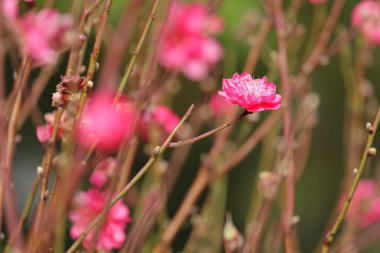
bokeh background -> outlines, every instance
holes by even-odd
[[[344,151],[343,130],[346,94],[341,69],[341,62],[338,54],[331,58],[326,65],[318,67],[312,75],[312,87],[319,96],[320,104],[318,111],[318,123],[314,129],[309,159],[302,178],[297,184],[296,191],[296,214],[300,216],[300,222],[296,225],[299,238],[299,242],[302,252],[311,252],[314,247],[321,242],[321,238],[328,215],[337,199],[344,168]],[[249,47],[245,38],[240,38],[238,34],[251,25],[254,30],[258,27],[254,25],[263,17],[260,1],[244,0],[224,0],[218,12],[225,21],[225,28],[219,38],[225,50],[224,60],[220,64],[220,68],[224,70],[223,77],[230,77],[233,73],[242,71],[243,66]],[[259,164],[259,159],[261,148],[259,147],[228,175],[228,197],[226,209],[232,213],[234,221],[239,230],[243,231],[248,213],[249,201],[253,198],[251,194]],[[17,145],[15,160],[14,180],[17,188],[18,202],[21,208],[30,189],[38,166],[41,161],[43,150],[36,137],[34,125],[28,120],[20,133],[21,140]],[[195,176],[200,160],[200,155],[211,147],[212,139],[207,139],[195,144],[169,201],[169,207],[168,211],[171,216],[175,211]],[[181,115],[190,103],[199,103],[201,89],[198,84],[181,77],[180,90],[174,101],[174,110]],[[380,94],[380,48],[377,48],[371,56],[371,64],[366,70],[366,77],[372,84],[377,98]],[[64,73],[65,62],[63,62],[52,79],[39,104],[40,108],[45,112],[51,111],[51,96],[59,79],[59,73]],[[305,38],[308,34],[308,30],[313,18],[313,13],[316,8],[329,8],[332,1],[328,1],[327,6],[314,6],[303,1],[305,5],[299,14],[299,18],[304,26]],[[115,25],[119,19],[127,0],[114,0],[110,13],[110,25]],[[338,24],[349,28],[351,10],[358,1],[350,0],[345,5],[343,13]],[[253,75],[262,76],[267,74],[267,69],[264,63],[266,59],[261,58],[258,66]],[[174,245],[178,249],[182,246],[184,237],[189,233],[190,226],[184,227]],[[268,50],[275,48],[276,40],[276,34],[272,32],[266,42]],[[376,158],[367,167],[368,175],[376,175]],[[69,1],[57,1],[56,7],[63,11],[68,9]],[[380,252],[380,242],[363,252]],[[368,115],[374,115],[377,106],[367,105]],[[144,162],[146,158],[142,153],[136,163],[136,167]],[[211,125],[206,125],[203,130],[207,130]],[[281,82],[277,86],[281,91]],[[358,152],[362,152],[362,148],[358,148]],[[221,82],[216,85],[221,88]],[[262,118],[268,114],[262,113]],[[302,40],[300,46],[304,46]],[[10,72],[8,78],[12,78]],[[366,121],[372,121],[371,117]],[[302,58],[298,59],[301,63]]]

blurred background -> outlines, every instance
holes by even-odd
[[[310,155],[305,167],[303,176],[298,182],[296,188],[296,205],[295,212],[301,219],[296,226],[301,252],[311,252],[317,244],[320,244],[328,217],[337,199],[344,171],[344,116],[347,112],[347,94],[344,82],[342,56],[338,53],[331,58],[322,66],[318,66],[312,75],[311,85],[319,98],[317,123],[313,131],[310,149]],[[219,77],[220,82],[215,83],[215,90],[221,89],[221,77],[230,77],[236,72],[241,72],[249,49],[249,40],[253,30],[257,30],[263,15],[260,1],[244,0],[224,0],[216,11],[225,20],[225,28],[218,37],[225,50],[224,57],[217,68],[223,70],[223,76]],[[232,215],[234,223],[240,231],[244,231],[249,209],[249,201],[254,198],[251,191],[255,187],[255,178],[260,165],[261,145],[228,175],[228,195],[226,208]],[[43,153],[43,149],[37,140],[34,126],[29,119],[20,132],[20,140],[16,149],[14,177],[18,196],[18,203],[21,208],[34,180],[37,166],[40,164]],[[177,182],[174,190],[170,197],[168,210],[169,216],[174,214],[196,174],[201,155],[208,151],[212,143],[212,137],[195,144]],[[203,102],[200,94],[203,88],[197,83],[180,76],[179,89],[174,99],[172,109],[181,116],[192,102],[196,106]],[[333,1],[328,1],[327,5],[312,5],[306,1],[300,0],[303,6],[298,14],[302,33],[299,37],[299,47],[304,47],[311,23],[324,21],[325,15],[330,8]],[[369,64],[365,75],[377,99],[380,94],[380,49],[376,48],[369,57]],[[60,73],[64,73],[66,61],[62,61],[39,103],[42,112],[52,111],[51,96],[59,79]],[[267,57],[276,47],[276,34],[273,30],[269,35],[264,49],[269,51],[262,54],[258,66],[252,74],[257,77],[268,75]],[[122,0],[114,0],[110,12],[110,26],[106,32],[111,32],[123,14],[123,9],[128,1]],[[362,125],[363,137],[365,132],[365,122],[372,121],[377,108],[377,100],[366,102],[365,109],[366,115]],[[349,28],[351,11],[357,0],[346,3],[338,26]],[[184,239],[190,232],[190,224],[184,226],[174,244],[175,250],[183,247]],[[366,175],[377,177],[380,163],[374,158],[366,168]],[[135,171],[147,160],[141,145]],[[56,1],[56,7],[63,11],[68,10],[70,1]],[[380,252],[380,243],[374,243],[366,252]],[[274,79],[281,94],[282,87],[277,75],[272,73]],[[205,131],[212,128],[213,124],[206,124],[201,130]],[[265,118],[269,113],[259,113],[259,118]],[[276,201],[273,216],[278,211],[279,207]],[[298,64],[302,62],[302,56],[297,56]],[[362,153],[363,147],[358,147],[357,152]],[[354,48],[355,43],[351,42],[349,47]],[[377,137],[375,144],[380,143]],[[126,53],[126,62],[129,57]],[[8,73],[10,79],[12,73]]]

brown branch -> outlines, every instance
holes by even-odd
[[[331,10],[327,18],[326,22],[318,39],[317,43],[315,47],[307,59],[302,66],[300,74],[297,77],[295,81],[295,86],[297,87],[305,82],[308,75],[312,72],[316,65],[320,63],[320,58],[323,54],[330,39],[333,30],[336,24],[341,13],[343,7],[345,3],[345,0],[335,0]]]
[[[275,111],[269,116],[249,138],[246,143],[232,154],[231,158],[224,163],[220,168],[216,169],[214,174],[209,168],[209,164],[211,164],[220,152],[222,147],[220,144],[224,142],[224,138],[226,138],[227,131],[221,132],[211,150],[207,161],[203,163],[192,185],[180,207],[166,229],[159,243],[155,248],[153,252],[158,253],[164,252],[165,250],[170,244],[179,230],[189,213],[193,205],[210,182],[223,175],[227,172],[243,159],[256,145],[264,136],[270,128],[278,119],[281,114],[279,111]]]
[[[265,42],[265,40],[273,25],[273,23],[272,18],[268,15],[266,15],[264,20],[262,21],[260,29],[255,41],[252,44],[249,51],[244,68],[244,71],[249,73],[253,73],[254,71],[255,66],[257,65],[257,61],[259,57],[261,51],[260,50],[263,46]]]
[[[18,117],[22,101],[23,94],[27,84],[27,80],[31,71],[31,60],[25,57],[20,67],[20,70],[14,85],[14,90],[16,90],[16,96],[11,110],[11,114],[7,130],[6,147],[6,154],[4,160],[2,163],[2,172],[0,186],[0,192],[1,196],[0,209],[2,210],[4,204],[5,206],[5,216],[8,233],[12,236],[16,233],[19,221],[15,194],[12,177],[12,168],[15,143],[15,138],[17,131],[17,127]],[[17,247],[23,247],[19,237],[16,238]],[[2,211],[0,213],[0,219],[2,219]],[[5,201],[3,204],[3,195]]]
[[[294,151],[293,149],[294,135],[291,129],[292,116],[290,108],[291,106],[291,90],[289,82],[288,57],[287,48],[285,21],[282,7],[283,1],[281,0],[274,0],[273,11],[277,33],[278,49],[279,50],[278,61],[281,82],[283,86],[283,103],[285,104],[284,121],[284,137],[286,145],[284,152],[284,159],[287,164],[287,173],[285,187],[285,198],[282,217],[282,226],[284,238],[285,252],[290,253],[296,251],[291,236],[292,232],[291,229],[291,221],[294,211],[294,189],[295,185],[294,170]]]

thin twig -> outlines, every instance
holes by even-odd
[[[35,233],[33,233],[32,237],[35,236],[41,221],[42,217],[42,213],[46,203],[47,199],[47,188],[50,171],[55,151],[55,145],[58,133],[59,128],[59,124],[62,114],[63,110],[62,108],[58,108],[55,113],[54,117],[53,132],[51,137],[48,142],[48,148],[45,154],[42,165],[43,172],[39,202],[38,202],[36,215],[34,227]]]
[[[273,23],[272,18],[268,15],[266,15],[264,20],[262,21],[260,29],[255,40],[252,44],[249,51],[244,68],[244,71],[249,73],[253,73],[259,57],[261,51],[259,50],[264,44],[265,40],[273,25]]]
[[[320,61],[320,57],[322,56],[325,51],[326,46],[330,39],[333,30],[337,22],[343,7],[345,3],[345,0],[335,0],[331,10],[326,20],[326,22],[319,37],[315,47],[303,65],[302,65],[300,74],[297,77],[295,81],[295,86],[297,87],[302,84],[315,67]]]
[[[30,74],[31,70],[31,60],[26,57],[23,60],[14,88],[17,91],[13,106],[12,107],[10,119],[7,132],[6,151],[1,184],[1,194],[4,194],[5,206],[5,218],[7,222],[8,233],[12,236],[17,230],[17,226],[19,222],[17,215],[17,208],[14,189],[12,182],[12,167],[13,157],[15,145],[15,138],[17,131],[17,125],[19,113],[21,107],[23,94],[25,90],[27,84],[26,80],[27,80]],[[2,199],[3,195],[1,195],[1,202],[0,207],[2,210],[4,204]],[[16,237],[16,243],[18,238]],[[2,218],[0,215],[0,219]]]
[[[94,44],[90,59],[89,65],[87,71],[86,78],[81,96],[78,108],[76,115],[74,124],[77,124],[82,113],[88,94],[89,90],[91,89],[88,84],[92,79],[94,75],[96,68],[97,64],[97,60],[100,52],[101,44],[108,16],[110,7],[113,0],[107,0],[105,1],[102,13],[97,30]]]
[[[291,106],[291,89],[289,83],[288,56],[287,50],[286,31],[283,10],[282,6],[283,2],[282,0],[274,0],[273,13],[274,13],[275,23],[277,33],[278,49],[279,50],[278,61],[281,82],[283,86],[283,100],[285,105],[284,120],[284,136],[286,144],[286,147],[284,151],[284,159],[287,165],[287,173],[285,187],[285,198],[282,219],[282,226],[284,238],[285,252],[290,253],[295,252],[294,246],[291,239],[291,223],[290,221],[294,211],[294,186],[295,182],[294,175],[294,160],[293,162],[294,152],[293,147],[294,135],[291,127],[292,117],[290,108]]]
[[[137,57],[142,47],[152,23],[158,8],[160,1],[161,0],[155,0],[152,7],[148,20],[146,22],[141,36],[134,51],[133,50],[132,56],[129,62],[129,64],[121,82],[119,86],[115,100],[115,102],[120,98],[133,71]]]
[[[9,252],[10,248],[12,245],[15,238],[17,238],[21,232],[26,222],[32,206],[34,198],[35,198],[37,191],[39,185],[41,180],[41,175],[37,175],[37,176],[34,182],[31,190],[26,201],[24,208],[22,212],[18,227],[16,233],[10,238],[5,247],[4,252]]]
[[[347,212],[357,187],[359,183],[360,179],[365,167],[367,160],[370,155],[368,152],[372,145],[376,131],[377,131],[380,120],[380,107],[379,107],[375,118],[372,127],[373,129],[369,132],[365,149],[363,153],[359,167],[353,183],[346,198],[343,206],[340,213],[337,218],[332,228],[328,233],[323,243],[322,253],[327,253],[331,244],[334,242],[335,236],[339,229]]]
[[[169,144],[169,148],[176,148],[185,145],[192,144],[198,141],[216,133],[228,127],[241,120],[251,112],[245,111],[244,111],[241,115],[231,122],[227,123],[224,124],[214,129],[202,134],[198,136],[187,140],[181,141],[173,142]]]

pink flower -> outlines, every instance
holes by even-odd
[[[73,239],[77,239],[86,229],[95,218],[101,213],[105,206],[108,194],[105,192],[101,192],[97,189],[92,188],[87,191],[78,193],[75,198],[75,208],[69,214],[69,218],[73,223],[70,230],[70,235]],[[120,201],[118,201],[107,213],[103,226],[98,235],[98,239],[96,242],[96,250],[108,250],[117,249],[121,247],[126,238],[125,231],[127,224],[131,221],[130,212],[127,206]],[[86,237],[83,244],[86,249],[90,248],[93,237],[96,229],[93,229]]]
[[[86,148],[91,148],[96,142],[96,148],[101,151],[110,152],[116,150],[125,139],[130,136],[132,130],[135,117],[134,111],[131,105],[121,99],[119,103],[115,106],[113,105],[114,95],[106,92],[99,92],[89,99],[82,115],[81,121],[76,134],[77,140],[79,144]]]
[[[158,125],[168,134],[170,134],[178,124],[180,122],[180,118],[169,108],[165,106],[159,105],[161,106],[156,106],[151,113],[151,120]]]
[[[52,64],[56,62],[58,57],[58,53],[57,50],[61,48],[66,43],[68,33],[72,26],[73,22],[71,17],[67,15],[63,15],[56,11],[51,9],[44,9],[38,12],[31,11],[27,13],[20,19],[19,26],[21,38],[24,52],[30,56],[37,64],[41,65]]]
[[[110,178],[114,175],[116,167],[116,161],[113,157],[108,157],[97,164],[94,170],[91,174],[89,179],[90,183],[91,183],[98,188],[102,188],[105,184],[109,178]]]
[[[53,128],[55,117],[55,110],[54,112],[48,113],[45,114],[44,117],[46,124],[38,126],[37,127],[36,131],[39,142],[43,143],[49,140],[52,136],[53,132]],[[64,130],[68,129],[67,118],[67,116],[65,112],[61,115],[60,124],[58,131],[58,137],[62,137]]]
[[[236,72],[232,78],[233,79],[223,79],[223,91],[219,91],[218,94],[223,97],[228,103],[233,104],[237,104],[242,107],[249,112],[259,112],[265,110],[271,110],[278,109],[281,104],[281,95],[276,94],[276,85],[272,83],[268,82],[266,77],[261,78],[257,79],[252,79],[251,75],[247,73],[243,73],[240,75]]]
[[[309,0],[309,2],[313,4],[325,3],[328,1],[326,0]]]
[[[376,183],[372,180],[361,180],[357,188],[345,218],[347,222],[350,222],[356,224],[361,228],[365,228],[371,225],[380,220],[380,196],[377,191]],[[342,206],[343,204],[345,199],[342,199]]]
[[[18,1],[16,0],[2,0],[0,4],[0,9],[4,16],[5,17],[10,20],[13,20],[17,18],[19,9],[18,6]]]
[[[39,141],[39,142],[43,143],[49,140],[51,137],[53,133],[53,125],[47,124],[43,125],[37,126],[36,132],[37,134],[37,138]]]
[[[352,12],[351,18],[351,22],[353,26],[361,30],[361,31],[368,40],[373,43],[380,44],[380,5],[377,1],[371,0],[363,0],[357,4],[354,8]]]
[[[232,109],[232,106],[228,103],[220,96],[216,93],[214,94],[213,94],[209,102],[209,105],[212,111],[214,118],[218,118],[222,116],[222,115],[226,115],[227,112]]]
[[[221,59],[222,55],[222,47],[215,39],[210,36],[210,33],[215,33],[220,31],[223,26],[223,22],[218,16],[210,16],[208,7],[203,4],[190,4],[186,5],[175,1],[171,8],[169,18],[164,28],[163,37],[160,52],[160,61],[163,66],[170,70],[179,70],[187,77],[193,80],[201,80],[207,77],[209,70],[215,63]]]
[[[143,116],[141,123],[141,133],[144,139],[147,139],[149,128],[150,125],[153,124],[163,131],[167,134],[170,134],[178,124],[180,120],[180,118],[169,108],[165,106],[160,105],[148,109]]]

